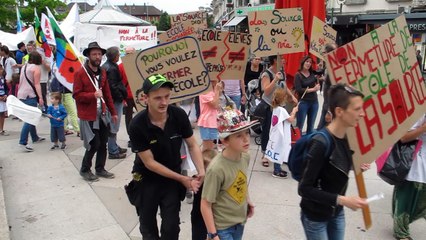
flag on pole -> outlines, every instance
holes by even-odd
[[[74,76],[75,72],[79,70],[82,66],[77,54],[73,49],[72,45],[64,35],[59,26],[56,20],[50,10],[46,6],[47,11],[55,38],[56,44],[56,69],[53,73],[62,85],[66,87],[71,91],[73,90],[73,86]]]
[[[43,13],[41,15],[41,23],[40,21],[41,28],[47,41],[49,45],[56,45],[55,38],[53,34],[53,31],[50,22],[49,18]]]
[[[8,109],[8,114],[13,115],[17,117],[23,121],[29,124],[36,126],[39,122],[42,115],[42,113],[40,109],[26,104],[14,96],[13,95],[9,95],[6,101],[7,111]]]
[[[16,28],[17,33],[19,33],[23,31],[23,22],[21,20],[21,16],[17,5],[16,7],[17,23],[17,30]]]
[[[48,44],[48,43],[45,36],[40,24],[40,21],[37,14],[36,9],[34,9],[34,31],[36,38],[36,47],[38,52],[39,52],[47,58],[49,58],[52,63],[53,57],[53,55],[49,45]]]

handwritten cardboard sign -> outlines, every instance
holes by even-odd
[[[251,49],[253,54],[259,57],[281,54],[286,54],[291,53],[302,52],[305,50],[304,37],[304,31],[302,9],[300,8],[290,8],[288,9],[277,9],[270,11],[248,12],[248,18],[249,28],[252,35]]]
[[[335,43],[336,41],[337,31],[336,31],[331,27],[316,17],[313,18],[313,19],[311,35],[309,48],[309,52],[315,56],[323,60],[324,60],[323,54],[325,45],[329,43]]]
[[[171,28],[164,33],[158,36],[161,43],[172,41],[185,36],[192,36],[198,38],[199,34],[200,34],[201,30],[207,28],[207,19],[204,12],[196,11],[198,12],[191,12],[174,15],[171,15]]]
[[[207,28],[207,17],[206,19],[207,14],[204,12],[200,11],[196,11],[194,12],[188,12],[174,15],[170,15],[171,27],[172,27],[179,23],[184,22],[188,22],[192,24],[193,25],[203,25],[203,28]]]
[[[223,79],[234,79],[236,80],[243,79],[247,62],[250,43],[251,43],[251,35],[243,33],[239,33],[209,29],[203,29],[199,39],[205,63],[209,72],[210,78],[218,80]]]
[[[365,112],[365,117],[360,119],[356,127],[349,129],[348,136],[351,148],[356,152],[353,154],[355,171],[360,172],[360,163],[369,163],[373,161],[403,135],[425,112],[426,90],[415,54],[411,36],[404,16],[400,16],[394,20],[341,47],[326,55],[326,62],[332,83],[348,83],[360,91],[365,95],[363,108]]]
[[[185,37],[178,40],[158,45],[154,47],[132,54],[128,55],[123,58],[123,62],[136,103],[138,111],[145,106],[141,100],[142,93],[142,84],[145,79],[154,74],[161,74],[174,83],[174,87],[171,97],[171,103],[177,102],[194,97],[208,90],[210,86],[210,79],[202,57],[198,42],[194,37]]]

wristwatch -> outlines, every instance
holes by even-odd
[[[218,233],[207,233],[207,238],[210,239],[214,239],[217,235],[218,237]]]

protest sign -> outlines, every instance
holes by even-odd
[[[155,26],[139,26],[135,27],[123,26],[99,25],[93,24],[86,24],[76,23],[76,33],[74,37],[74,44],[81,53],[87,47],[90,42],[96,41],[104,48],[108,48],[114,46],[119,47],[121,53],[124,54],[124,49],[127,47],[132,47],[137,50],[141,50],[157,45],[157,31]]]
[[[259,57],[292,53],[301,52],[305,51],[304,36],[304,31],[302,9],[300,8],[290,8],[288,9],[277,9],[270,11],[249,12],[248,17],[249,28],[252,35],[251,49],[253,54]]]
[[[209,29],[204,29],[201,33],[200,38],[199,38],[203,56],[211,79],[233,79],[238,80],[244,78],[245,70],[247,63],[249,48],[251,41],[251,35],[243,33],[232,32]]]
[[[394,20],[339,48],[325,56],[328,72],[333,83],[348,83],[365,95],[363,108],[365,112],[365,117],[360,119],[356,127],[349,130],[348,137],[351,147],[355,152],[353,156],[355,170],[360,173],[360,163],[371,163],[390,146],[398,140],[425,112],[426,91],[422,75],[415,54],[411,36],[404,16],[400,16]]]
[[[185,37],[174,41],[158,45],[154,47],[132,54],[127,55],[122,59],[133,95],[137,104],[137,108],[139,111],[145,106],[141,100],[142,93],[142,84],[145,79],[154,74],[161,74],[175,84],[172,92],[171,99],[172,103],[177,102],[194,97],[208,90],[210,86],[210,79],[206,68],[203,61],[198,41],[192,37]]]
[[[163,43],[175,40],[186,36],[190,36],[197,37],[197,33],[199,32],[200,25],[192,25],[189,20],[185,22],[182,22],[178,23],[165,32],[162,33],[158,36],[160,43]]]
[[[314,17],[313,19],[311,35],[310,39],[309,52],[315,56],[323,60],[324,60],[323,54],[325,45],[329,43],[335,43],[336,41],[337,31],[334,30],[334,29],[318,18]]]
[[[187,22],[188,22],[193,25],[202,25],[202,28],[207,28],[207,13],[199,11],[194,11],[196,12],[188,12],[174,15],[170,15],[171,27],[175,27],[178,23]]]
[[[163,43],[175,40],[182,37],[187,36],[192,36],[197,38],[201,31],[203,29],[207,28],[207,22],[206,13],[198,11],[196,12],[188,12],[170,16],[171,24],[171,28],[165,32],[159,35],[159,39],[160,43]]]

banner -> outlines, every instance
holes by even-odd
[[[185,37],[178,40],[166,43],[132,54],[127,55],[122,59],[129,82],[139,112],[145,105],[141,99],[143,80],[154,74],[162,74],[169,80],[174,83],[174,87],[171,97],[171,103],[177,102],[194,97],[208,90],[210,86],[210,80],[207,69],[204,64],[198,41],[192,37]]]
[[[137,50],[141,50],[157,45],[157,30],[155,26],[139,26],[135,27],[123,26],[116,26],[76,23],[76,32],[74,38],[74,44],[81,53],[86,48],[90,42],[96,41],[102,47],[106,49],[113,46],[119,47],[121,53],[124,55],[126,47],[132,47]]]
[[[353,156],[355,170],[360,173],[360,163],[369,163],[373,161],[407,132],[410,128],[425,112],[426,91],[423,78],[415,54],[411,36],[404,16],[400,16],[394,20],[339,48],[325,56],[327,67],[332,83],[348,83],[365,95],[363,108],[365,112],[365,117],[360,119],[357,126],[348,130],[348,138],[351,148],[355,152]]]
[[[309,52],[315,56],[323,60],[324,60],[323,54],[325,45],[329,43],[335,43],[336,41],[337,31],[318,18],[314,17],[313,19],[311,35],[309,48]]]
[[[247,62],[251,40],[251,35],[243,33],[232,32],[209,29],[203,29],[199,38],[203,56],[211,79],[221,80],[232,79],[239,80],[244,78],[245,70]]]
[[[288,9],[282,9],[269,11],[249,12],[248,17],[248,21],[250,32],[252,35],[251,49],[253,54],[254,54],[258,57],[264,57],[272,55],[278,55],[291,53],[302,52],[305,50],[304,39],[305,34],[304,31],[302,9],[300,8],[290,8]]]
[[[35,36],[34,29],[31,25],[27,29],[22,32],[16,34],[5,32],[0,30],[0,42],[8,47],[10,51],[14,51],[18,50],[17,45],[20,42],[28,43],[30,41],[34,41],[36,40]]]

